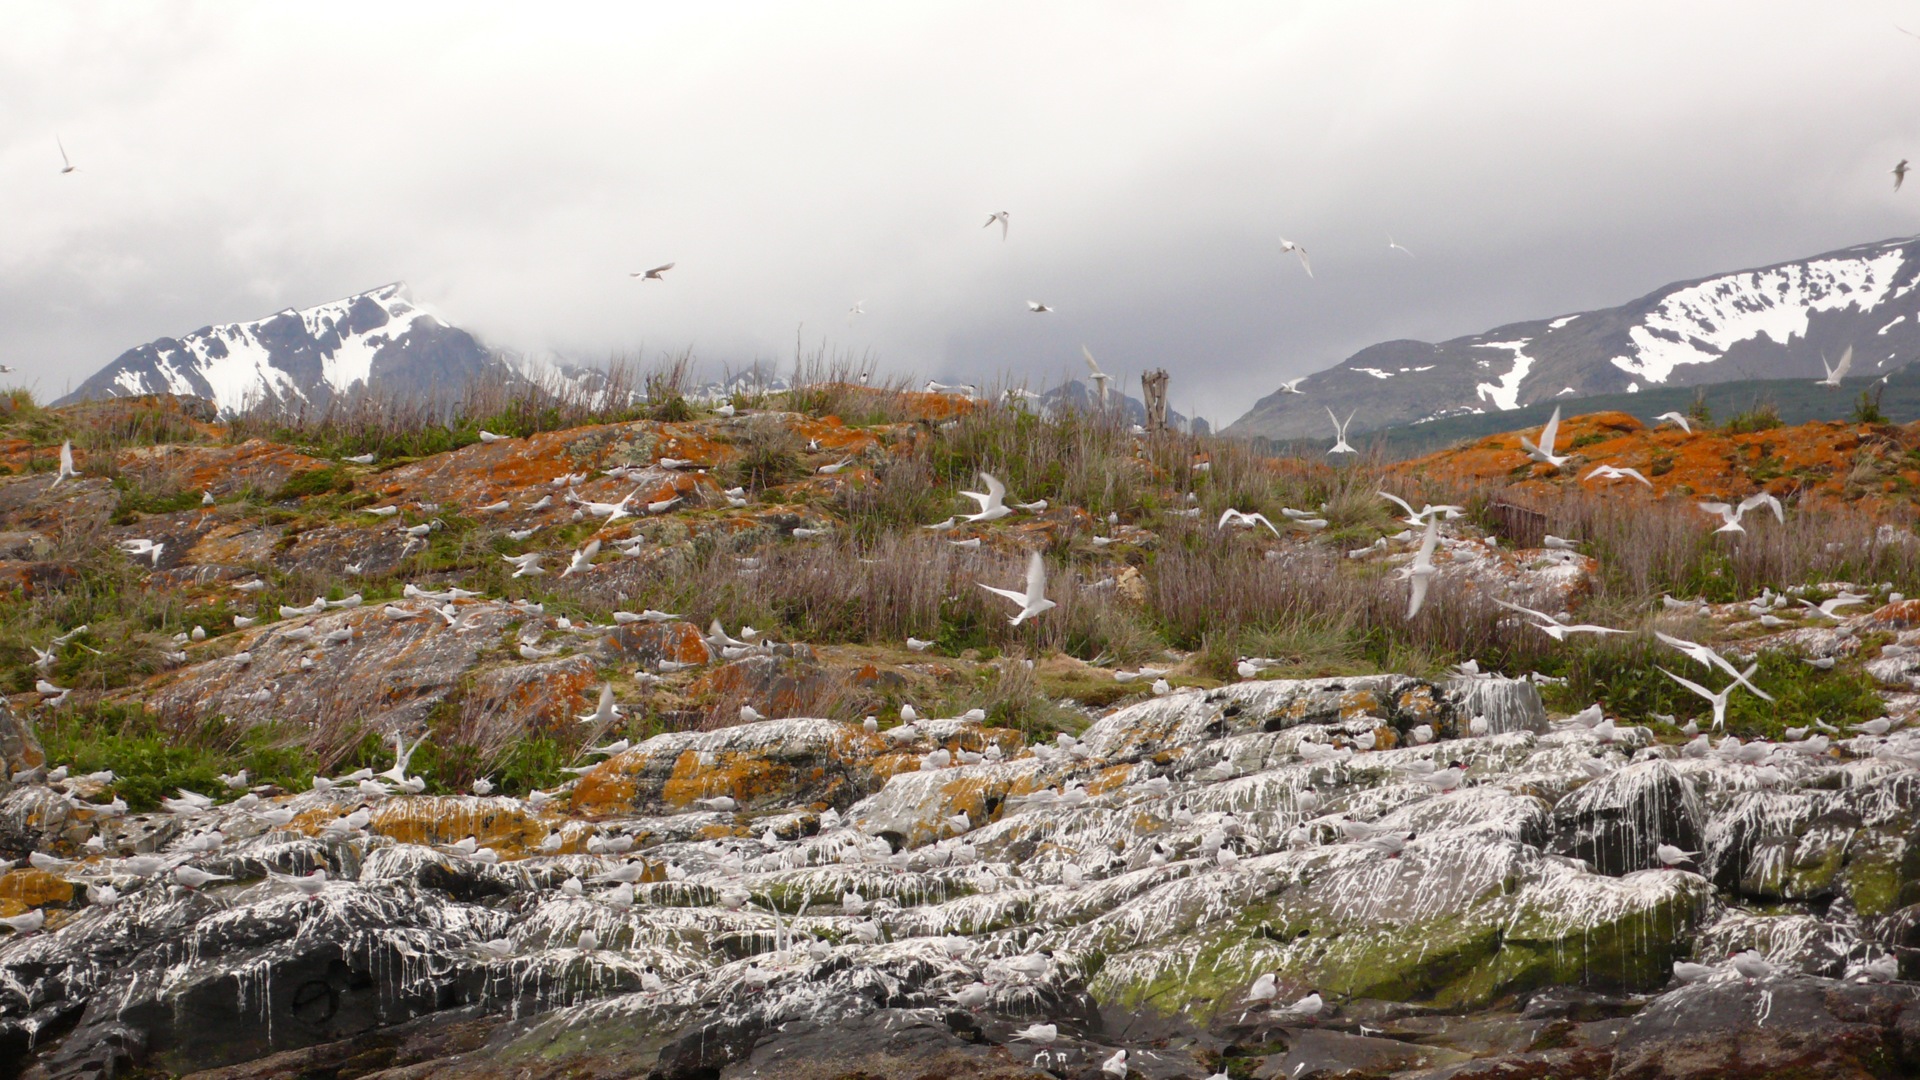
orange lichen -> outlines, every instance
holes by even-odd
[[[450,844],[471,836],[479,843],[509,855],[526,854],[545,837],[548,828],[514,801],[463,797],[420,796],[384,801],[373,809],[369,830],[405,843],[436,845]]]
[[[1836,420],[1737,434],[1700,426],[1691,434],[1669,425],[1651,429],[1625,413],[1607,412],[1562,418],[1555,451],[1574,458],[1558,470],[1530,461],[1518,442],[1521,437],[1538,438],[1538,427],[1489,437],[1394,466],[1395,471],[1408,476],[1431,475],[1455,482],[1499,484],[1519,493],[1546,494],[1576,486],[1592,487],[1604,484],[1622,495],[1656,498],[1671,495],[1734,498],[1760,491],[1835,499],[1855,498],[1863,492],[1849,490],[1849,478],[1863,453],[1904,475],[1892,462],[1902,451],[1920,442],[1920,424],[1904,428],[1868,427]],[[1586,480],[1595,466],[1602,463],[1636,470],[1647,478],[1652,491],[1630,479],[1618,481]],[[1901,485],[1879,484],[1879,495]]]
[[[75,885],[66,879],[32,868],[21,868],[0,876],[0,914],[7,916],[17,915],[29,909],[46,905],[70,903],[74,899]]]

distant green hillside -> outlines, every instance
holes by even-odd
[[[1752,380],[1560,400],[1510,410],[1463,416],[1371,432],[1349,439],[1359,450],[1392,460],[1414,457],[1500,433],[1543,425],[1557,405],[1567,415],[1619,410],[1651,423],[1654,416],[1674,410],[1686,414],[1702,399],[1715,424],[1765,404],[1776,408],[1783,422],[1792,425],[1819,420],[1851,419],[1863,393],[1878,384],[1878,377],[1846,380],[1843,389],[1818,388],[1809,380]],[[1904,423],[1920,420],[1920,371],[1910,366],[1892,374],[1881,393],[1878,406],[1889,422]],[[1330,427],[1326,438],[1280,441],[1254,440],[1279,456],[1323,456],[1333,440]]]

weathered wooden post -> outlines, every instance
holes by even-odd
[[[1167,427],[1167,385],[1170,377],[1164,369],[1155,369],[1142,374],[1142,383],[1146,414],[1146,428],[1148,432],[1157,434],[1165,432]]]

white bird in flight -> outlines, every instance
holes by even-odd
[[[57,486],[62,480],[70,478],[77,478],[78,474],[76,470],[70,440],[64,441],[60,450],[58,472],[52,484],[49,485],[49,490]]]
[[[1746,532],[1741,520],[1746,512],[1764,506],[1771,508],[1779,521],[1784,522],[1784,511],[1777,497],[1765,492],[1760,492],[1741,501],[1737,506],[1718,502],[1703,502],[1697,504],[1702,511],[1720,516],[1724,523],[1714,532],[1719,533]]]
[[[1676,411],[1671,411],[1653,417],[1658,422],[1671,423],[1680,428],[1687,434],[1692,434],[1691,424],[1686,416]]]
[[[963,491],[960,494],[976,501],[980,507],[980,512],[972,515],[964,515],[963,520],[970,522],[991,521],[1010,515],[1013,511],[1005,505],[1006,491],[1005,485],[991,474],[980,472],[979,477],[986,484],[988,491],[984,493]]]
[[[1307,249],[1284,237],[1280,237],[1280,243],[1282,252],[1290,252],[1296,255],[1311,279],[1313,275]]]
[[[1243,512],[1229,507],[1223,513],[1217,523],[1216,529],[1223,529],[1231,524],[1250,529],[1264,524],[1277,538],[1282,534],[1264,514]]]
[[[1555,410],[1541,432],[1538,446],[1523,436],[1519,439],[1522,446],[1532,460],[1547,464],[1557,469],[1570,459],[1571,455],[1556,456],[1553,452],[1561,415],[1560,407],[1556,406]]]
[[[1304,394],[1304,392],[1298,388],[1300,383],[1308,376],[1301,376],[1290,380],[1284,381],[1280,384],[1280,388],[1281,392],[1291,394]]]
[[[63,162],[62,175],[68,174],[77,170],[77,166],[72,163],[67,153],[64,149],[63,141],[56,135],[56,142],[61,154]],[[1902,163],[1904,167],[1904,160]]]
[[[1045,597],[1046,581],[1044,562],[1040,553],[1036,551],[1030,554],[1027,570],[1025,591],[1006,590],[980,583],[980,587],[1020,605],[1021,609],[1010,621],[1010,625],[1017,626],[1027,619],[1038,615],[1056,606],[1055,602]]]
[[[1602,464],[1593,469],[1583,480],[1590,481],[1597,478],[1607,480],[1631,479],[1639,482],[1651,489],[1654,485],[1641,473],[1635,469]]]
[[[1399,244],[1398,244],[1389,233],[1387,237],[1389,250],[1397,250],[1405,254],[1410,257],[1414,256],[1410,250]]]
[[[664,280],[663,275],[666,271],[673,269],[676,263],[671,262],[654,268],[643,271],[630,272],[630,277],[641,278],[645,280]]]
[[[615,701],[611,683],[605,683],[601,689],[595,711],[591,713],[578,715],[575,719],[584,724],[612,724],[622,719],[622,711]]]
[[[1410,602],[1407,617],[1410,621],[1418,614],[1425,602],[1431,580],[1437,573],[1433,558],[1437,543],[1438,514],[1428,517],[1422,544],[1415,559],[1404,571],[1404,575],[1410,583]]]
[[[1844,351],[1838,364],[1829,366],[1822,355],[1822,365],[1826,373],[1824,379],[1816,381],[1814,385],[1835,388],[1839,388],[1842,380],[1850,370],[1853,358],[1853,349],[1850,344]]]
[[[1739,679],[1730,683],[1717,693],[1708,690],[1703,686],[1675,674],[1662,667],[1658,669],[1690,691],[1708,701],[1712,707],[1712,727],[1717,730],[1724,728],[1727,708],[1733,690],[1757,670],[1757,663],[1740,674]]]
[[[1096,392],[1099,402],[1104,406],[1108,399],[1108,385],[1111,378],[1099,368],[1089,349],[1083,345],[1083,355],[1090,372],[1090,378],[1095,385]]]
[[[1003,211],[991,213],[983,228],[990,228],[996,221],[1001,224],[1003,232],[1003,241],[1006,240],[1009,227],[1009,212]]]
[[[1719,667],[1757,696],[1770,702],[1776,699],[1748,680],[1747,676],[1715,650],[1706,645],[1675,637],[1656,630],[1654,634],[1657,640],[1678,650],[1711,671],[1714,667]]]
[[[1054,309],[1047,305],[1038,301],[1028,300],[1026,303],[1030,312],[1035,313],[1051,313]]]
[[[1624,634],[1628,631],[1591,624],[1566,624],[1543,612],[1525,607],[1512,602],[1495,598],[1495,604],[1534,617],[1538,622],[1535,627],[1558,641],[1564,641],[1568,633]]]
[[[1347,443],[1346,436],[1347,430],[1356,414],[1351,412],[1346,422],[1342,423],[1329,407],[1327,412],[1336,429],[1336,443],[1328,452],[1329,454],[1352,453],[1357,452]]]
[[[598,554],[601,546],[600,540],[596,538],[587,543],[584,547],[574,553],[568,566],[561,574],[563,578],[590,568],[592,561]]]

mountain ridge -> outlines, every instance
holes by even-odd
[[[287,307],[259,319],[204,326],[177,338],[163,337],[125,351],[54,404],[66,404],[89,399],[156,394],[192,395],[209,400],[227,416],[260,404],[324,407],[340,397],[369,392],[439,399],[458,394],[471,380],[485,375],[519,381],[538,381],[550,365],[493,349],[412,299],[404,282],[395,282],[303,309]]]
[[[1506,411],[1560,397],[1584,397],[1745,379],[1820,378],[1822,358],[1855,347],[1855,374],[1881,374],[1920,351],[1920,237],[1903,237],[1855,245],[1813,256],[1675,282],[1618,306],[1515,322],[1435,343],[1402,338],[1372,345],[1300,382],[1300,395],[1277,391],[1261,399],[1223,433],[1282,440],[1330,432],[1324,409],[1356,414],[1355,433],[1472,414]]]

